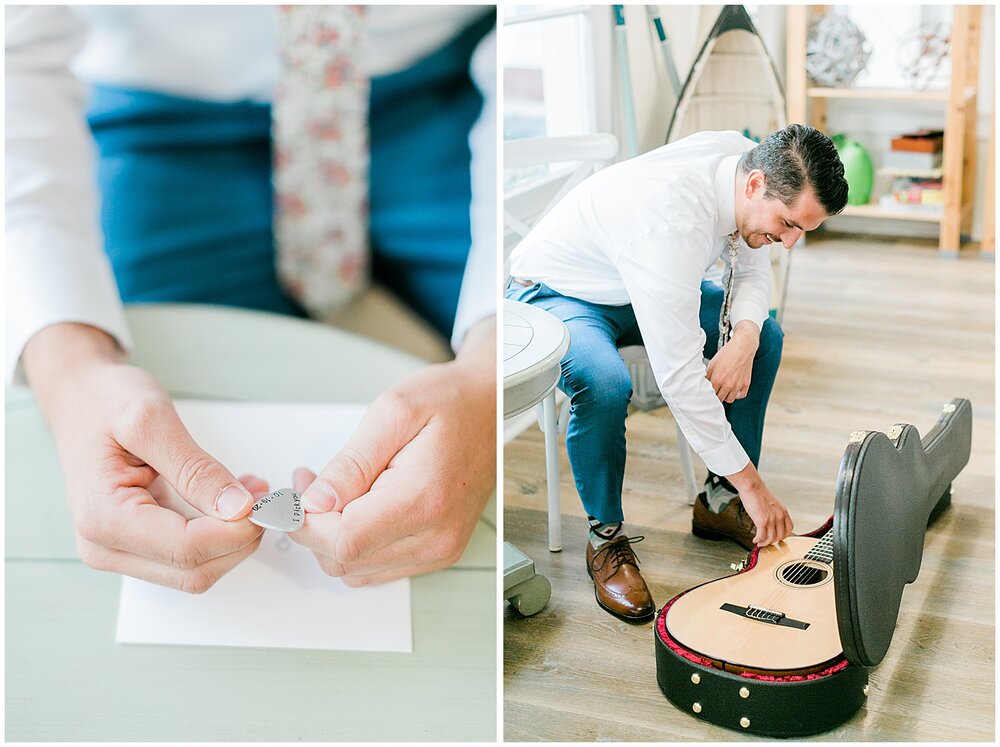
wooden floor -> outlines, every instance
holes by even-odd
[[[786,334],[783,361],[769,406],[760,473],[788,507],[799,533],[815,529],[831,514],[838,466],[851,430],[888,430],[895,422],[912,423],[923,434],[935,423],[943,403],[956,396],[971,399],[975,416],[970,463],[954,483],[954,503],[928,531],[920,578],[905,591],[894,640],[884,661],[871,671],[868,705],[841,727],[815,739],[856,741],[992,741],[994,737],[994,548],[995,544],[994,369],[994,264],[972,251],[955,261],[940,259],[931,245],[841,237],[816,238],[795,251],[783,324]],[[619,621],[597,608],[583,558],[586,524],[560,439],[564,552],[550,554],[546,548],[544,452],[541,434],[534,426],[505,447],[504,536],[532,558],[554,588],[548,607],[532,618],[522,618],[507,605],[504,614],[504,737],[511,741],[734,741],[755,737],[708,725],[671,706],[656,685],[652,623],[634,626]],[[658,606],[686,588],[729,573],[729,564],[744,556],[736,544],[708,542],[693,538],[669,411],[630,415],[624,505],[628,533],[647,537],[636,549]]]

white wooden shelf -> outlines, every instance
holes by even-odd
[[[849,205],[839,214],[843,216],[899,220],[908,220],[933,223],[941,223],[943,214],[923,213],[914,211],[910,212],[903,209],[897,210],[886,209],[875,203],[864,205]]]
[[[920,91],[908,89],[852,88],[835,88],[809,87],[806,91],[807,97],[818,98],[865,99],[884,100],[890,99],[897,100],[937,102],[946,103],[949,99],[949,90],[934,90]]]
[[[943,177],[943,168],[939,167],[931,169],[903,168],[886,166],[878,169],[877,174],[892,177],[909,177],[925,179],[939,179]]]

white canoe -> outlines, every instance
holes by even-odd
[[[700,131],[734,130],[742,132],[753,139],[761,139],[786,125],[785,98],[774,64],[743,5],[726,5],[723,9],[698,55],[679,97],[667,134],[666,142],[672,142]]]

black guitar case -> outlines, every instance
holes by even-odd
[[[694,716],[728,728],[771,737],[796,737],[821,733],[840,725],[862,707],[868,694],[868,669],[883,661],[894,632],[904,586],[918,578],[926,529],[951,502],[951,483],[968,461],[971,445],[972,411],[970,401],[956,398],[946,405],[938,422],[922,440],[914,425],[896,424],[888,433],[859,431],[851,434],[839,471],[833,517],[823,526],[806,536],[820,536],[833,526],[834,596],[843,655],[818,673],[732,673],[681,645],[669,635],[666,620],[670,607],[682,594],[669,601],[658,614],[654,628],[657,681],[668,701]],[[756,564],[759,550],[752,551],[741,572],[746,572]]]

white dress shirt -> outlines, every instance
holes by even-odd
[[[8,382],[24,383],[19,361],[27,341],[43,327],[60,322],[80,322],[104,329],[127,350],[132,347],[121,303],[100,230],[94,148],[85,118],[86,82],[129,87],[212,101],[269,101],[278,75],[277,14],[275,6],[107,6],[68,9],[56,6],[26,7],[5,7],[6,78],[5,83],[5,154],[7,294],[5,368]],[[452,339],[456,351],[471,324],[496,312],[496,219],[495,215],[496,127],[495,31],[481,41],[470,66],[471,78],[485,99],[483,109],[470,134],[472,189],[471,221],[472,239]],[[486,6],[369,6],[366,10],[366,71],[378,76],[406,68],[447,41],[484,10]]]
[[[757,145],[736,132],[702,132],[607,168],[586,179],[558,203],[511,253],[511,275],[544,283],[561,294],[601,305],[632,305],[659,388],[687,439],[711,471],[726,476],[743,469],[750,460],[725,418],[723,407],[707,377],[702,355],[706,339],[699,322],[701,277],[721,256],[728,267],[727,236],[735,230],[735,177],[739,155]],[[748,319],[761,328],[768,314],[770,279],[768,250],[751,249],[741,240],[736,267],[731,316],[733,325]]]

